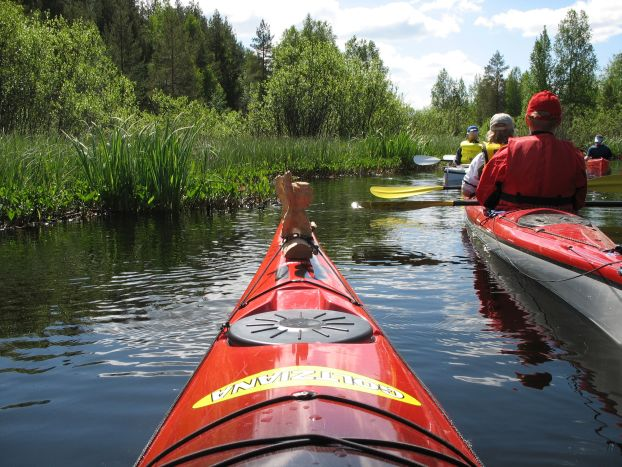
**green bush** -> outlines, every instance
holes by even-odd
[[[90,123],[106,124],[115,116],[127,115],[136,112],[133,84],[121,74],[108,56],[105,46],[95,25],[77,20],[70,24],[61,18],[53,19],[42,19],[36,15],[29,17],[25,15],[21,7],[8,0],[0,0],[0,97],[0,129],[7,131],[18,129],[22,131],[36,132],[53,130],[76,131],[83,129]]]

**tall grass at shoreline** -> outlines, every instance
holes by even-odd
[[[343,139],[325,138],[257,138],[241,136],[209,138],[190,128],[176,128],[171,125],[121,123],[113,128],[93,128],[89,134],[76,138],[53,136],[0,135],[0,225],[25,225],[29,223],[50,221],[95,211],[121,211],[176,210],[195,207],[215,209],[262,203],[275,196],[272,181],[275,175],[288,170],[303,178],[395,172],[413,169],[412,156],[416,154],[440,155],[453,151],[458,141],[453,137],[415,137],[406,133],[390,136],[378,134],[364,138]]]
[[[61,218],[79,209],[80,200],[83,195],[84,184],[77,176],[78,167],[75,163],[75,154],[65,138],[57,136],[25,136],[17,134],[0,134],[0,224],[12,223],[21,224],[25,222],[40,221]]]
[[[186,193],[191,157],[194,144],[195,132],[187,128],[171,129],[168,125],[162,128],[152,124],[141,128],[117,126],[111,130],[96,129],[88,138],[88,145],[74,137],[73,142],[87,185],[95,200],[100,201],[105,208],[115,211],[133,211],[147,208],[170,209],[179,209]]]

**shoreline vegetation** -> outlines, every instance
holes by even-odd
[[[508,66],[498,50],[468,88],[462,78],[454,79],[442,68],[431,91],[431,106],[417,110],[408,105],[395,86],[374,42],[354,36],[341,47],[329,23],[306,16],[299,27],[293,26],[281,32],[276,42],[268,24],[262,19],[249,49],[240,43],[226,17],[215,11],[208,17],[194,1],[187,5],[167,0],[103,0],[95,3],[78,0],[0,0],[0,229],[52,222],[102,213],[232,209],[263,204],[274,198],[273,178],[288,170],[302,179],[414,171],[412,157],[417,154],[436,156],[454,153],[468,125],[477,124],[483,140],[492,114],[507,112],[518,122],[517,135],[526,135],[523,110],[532,93],[548,88],[559,95],[566,115],[558,135],[586,150],[599,132],[616,155],[622,154],[622,53],[616,54],[600,73],[591,41],[590,23],[584,11],[569,10],[552,40],[545,29],[535,41],[527,71]]]
[[[421,153],[439,153],[456,142],[451,137],[432,139],[419,138],[403,133],[392,136],[375,135],[357,139],[322,138],[246,137],[204,138],[193,128],[150,124],[145,126],[125,125],[109,129],[96,128],[87,137],[0,135],[0,178],[0,228],[25,226],[115,212],[177,211],[185,209],[226,210],[263,205],[274,198],[273,177],[289,170],[304,179],[403,172],[416,169],[411,155]]]

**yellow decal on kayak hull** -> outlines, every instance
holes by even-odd
[[[278,388],[296,386],[326,386],[363,392],[417,406],[422,405],[419,401],[410,395],[394,387],[377,380],[358,374],[342,370],[324,367],[312,366],[293,366],[268,370],[254,374],[219,388],[198,401],[193,405],[194,409],[200,408],[252,393]]]

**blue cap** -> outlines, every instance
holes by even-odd
[[[477,131],[479,131],[477,126],[473,125],[472,125],[467,128],[466,132],[469,133],[473,131],[479,132]]]

